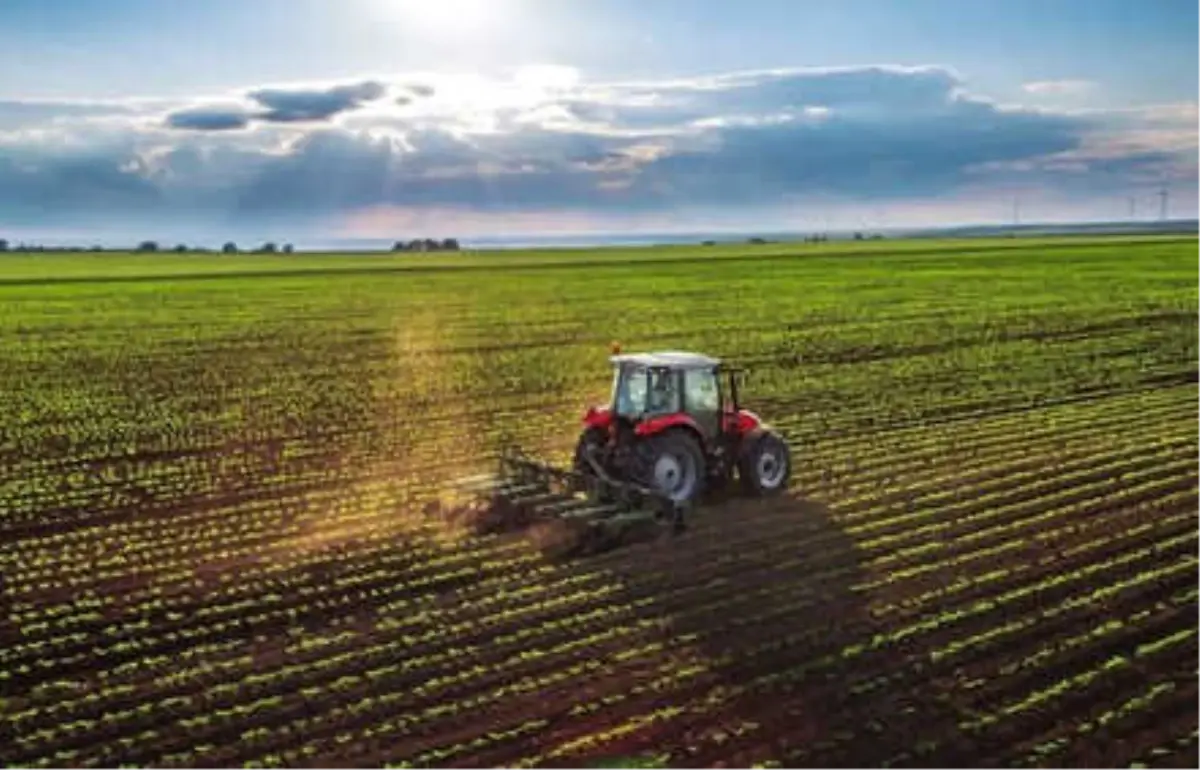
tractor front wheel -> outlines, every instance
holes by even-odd
[[[684,432],[676,430],[653,437],[647,441],[643,455],[646,475],[652,486],[677,503],[690,502],[700,497],[704,490],[706,476],[705,457],[696,439]]]
[[[745,449],[739,459],[738,473],[744,490],[753,496],[767,496],[777,494],[787,488],[790,480],[791,463],[789,446],[777,435],[767,431],[753,440]]]

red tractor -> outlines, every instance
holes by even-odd
[[[713,358],[692,353],[670,352],[621,355],[614,345],[614,373],[611,403],[587,410],[571,469],[559,468],[511,450],[502,454],[499,473],[460,479],[456,487],[475,500],[462,512],[483,533],[536,523],[557,531],[553,541],[568,544],[570,551],[622,540],[628,531],[642,526],[670,524],[676,533],[684,530],[684,514],[710,487],[723,486],[736,474],[745,490],[755,496],[777,495],[788,487],[791,467],[789,446],[754,413],[738,406],[738,371]]]
[[[575,453],[574,468],[576,473],[632,482],[656,490],[677,503],[693,503],[711,486],[724,486],[736,473],[746,493],[758,496],[778,494],[788,486],[791,467],[789,446],[754,413],[738,406],[738,370],[724,365],[720,360],[699,354],[674,351],[611,356],[614,370],[611,404],[588,409]]]

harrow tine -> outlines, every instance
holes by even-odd
[[[510,501],[514,501],[523,497],[543,494],[547,493],[544,487],[536,484],[517,484],[507,483],[486,491],[491,497],[502,497]]]
[[[509,497],[509,503],[515,505],[523,505],[536,508],[557,502],[562,502],[563,494],[552,492],[543,492],[521,497]]]
[[[589,506],[561,513],[560,516],[563,520],[573,524],[583,524],[600,519],[605,519],[620,515],[620,510],[616,506],[608,505],[595,506],[590,504]]]
[[[554,502],[548,503],[540,507],[540,513],[544,516],[549,516],[562,518],[572,513],[572,511],[579,510],[589,507],[592,504],[587,499],[573,498],[564,498]]]
[[[460,487],[468,487],[476,485],[485,485],[495,483],[497,479],[495,474],[484,473],[461,477],[455,479],[451,482],[453,486]]]

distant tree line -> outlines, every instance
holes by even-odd
[[[406,241],[395,241],[390,252],[456,252],[460,250],[459,240],[453,238],[437,239],[425,238]],[[101,252],[107,250],[95,244],[89,248],[50,246],[22,243],[13,244],[0,237],[0,252]],[[212,253],[211,249],[200,247],[190,247],[185,244],[178,244],[169,249],[163,249],[157,241],[146,240],[139,243],[135,250],[144,253],[156,253],[162,251],[177,253]],[[294,254],[294,246],[288,242],[281,246],[269,241],[256,248],[244,252],[254,254]],[[820,233],[804,236],[803,243],[823,243],[829,240],[828,234]],[[230,241],[223,244],[219,251],[224,254],[243,253],[234,241]],[[883,239],[881,234],[867,234],[860,231],[852,234],[852,239],[856,241]],[[745,242],[751,245],[764,245],[773,242],[761,237],[749,237]],[[702,246],[715,246],[718,241],[704,240]]]
[[[815,234],[807,235],[802,238],[802,243],[823,243],[829,241],[829,235],[825,233],[819,233]],[[775,242],[762,237],[754,236],[746,239],[745,243],[749,245],[763,245],[770,244]],[[878,240],[884,237],[880,234],[865,235],[863,232],[855,232],[852,236],[853,240]],[[714,240],[704,240],[700,244],[707,247],[717,245],[718,242]]]
[[[458,239],[449,238],[439,241],[431,238],[415,239],[406,242],[397,240],[390,251],[397,252],[426,252],[449,251],[460,251]]]
[[[290,254],[294,251],[292,244],[287,243],[280,247],[274,242],[266,242],[256,249],[252,250],[248,253],[269,254],[279,253]],[[171,251],[178,253],[210,253],[210,249],[199,247],[190,248],[184,244],[178,244]],[[139,244],[137,251],[142,252],[160,252],[159,244],[154,241],[144,241]],[[220,251],[225,254],[239,253],[239,249],[235,242],[225,242]]]
[[[29,244],[22,242],[14,244],[5,239],[0,239],[0,253],[30,253],[53,252],[71,252],[75,253],[86,252],[102,252],[103,248],[97,245],[86,248],[78,246],[48,246],[41,244]]]
[[[396,241],[391,248],[391,252],[433,252],[460,251],[459,241],[453,237],[440,240],[426,238],[407,241]],[[20,243],[13,244],[6,239],[0,238],[0,253],[10,252],[17,253],[44,252],[79,252],[126,251],[123,249],[106,249],[96,244],[89,248]],[[155,240],[144,240],[137,244],[134,251],[142,253],[157,253],[162,252],[181,253],[213,253],[212,249],[201,247],[193,247],[180,243],[168,249]],[[274,242],[267,242],[256,248],[249,250],[244,253],[261,254],[294,254],[294,248],[291,243],[285,243],[281,246]],[[224,254],[235,254],[243,252],[234,241],[228,241],[221,246],[220,252]]]

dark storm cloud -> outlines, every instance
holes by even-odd
[[[0,220],[21,221],[55,220],[73,212],[94,216],[124,216],[131,211],[151,212],[160,210],[162,194],[155,184],[128,169],[119,161],[120,151],[114,149],[69,155],[35,157],[7,153],[0,146]]]
[[[374,80],[317,88],[259,88],[248,92],[246,106],[183,105],[166,117],[167,132],[131,123],[114,139],[112,125],[101,142],[82,121],[68,147],[36,132],[4,135],[0,102],[0,191],[0,222],[19,208],[27,216],[60,200],[59,213],[84,215],[94,211],[186,217],[215,212],[247,222],[266,217],[321,221],[376,206],[468,208],[487,211],[539,210],[668,211],[690,206],[754,209],[812,196],[860,200],[920,200],[994,182],[1056,185],[1083,194],[1099,185],[1111,187],[1167,167],[1186,172],[1194,154],[1194,123],[1178,122],[1191,114],[1156,116],[1162,147],[1135,115],[1074,114],[1005,108],[967,94],[955,74],[939,68],[874,67],[861,69],[773,71],[649,83],[580,85],[493,103],[488,88],[455,92],[453,84],[393,86]],[[409,100],[403,111],[386,94]],[[1069,158],[1068,168],[1055,166],[1055,158]]]
[[[1040,113],[1009,111],[956,94],[957,82],[945,72],[925,69],[904,71],[877,68],[858,72],[776,73],[722,78],[663,87],[655,104],[639,105],[645,86],[634,86],[611,101],[569,99],[571,110],[616,131],[580,128],[551,130],[535,123],[505,122],[499,130],[461,139],[439,130],[408,131],[406,148],[346,132],[323,133],[276,160],[244,198],[251,208],[333,210],[374,204],[562,208],[582,207],[633,208],[687,204],[770,204],[785,196],[819,193],[867,198],[910,197],[940,193],[963,181],[964,170],[976,164],[1035,157],[1074,148],[1088,125],[1079,119]],[[678,133],[621,134],[619,129],[676,127]]]
[[[251,118],[250,114],[239,108],[197,107],[168,114],[166,121],[169,127],[180,129],[203,131],[215,131],[236,130],[245,128],[249,125]]]
[[[409,137],[407,149],[383,139],[370,139],[337,128],[308,135],[287,155],[275,159],[239,196],[239,211],[244,214],[300,212],[314,214],[357,209],[382,204],[411,205],[454,205],[493,210],[603,204],[607,197],[596,187],[596,175],[575,166],[573,142],[559,135],[547,134],[540,154],[521,144],[539,146],[537,131],[530,129],[521,137],[506,136],[487,141],[468,142],[441,131],[426,131]],[[582,144],[596,142],[594,137],[580,137]]]
[[[307,121],[325,121],[337,115],[360,107],[385,95],[387,86],[377,81],[365,81],[360,83],[336,86],[320,89],[260,89],[249,93],[248,97],[264,107],[266,111],[256,116],[260,120],[285,123]]]
[[[247,92],[246,98],[258,106],[197,106],[176,111],[166,115],[166,125],[172,128],[196,131],[227,131],[247,128],[254,121],[269,123],[303,123],[326,122],[337,116],[354,110],[383,97],[387,91],[386,85],[377,81],[364,81],[359,83],[307,88],[264,88]]]
[[[1003,112],[989,105],[961,101],[936,112],[893,113],[885,120],[871,120],[832,112],[826,117],[807,119],[801,117],[777,123],[717,127],[712,130],[713,147],[668,154],[643,168],[642,180],[671,188],[675,197],[712,202],[728,197],[763,199],[812,191],[861,198],[900,198],[933,195],[953,188],[970,168],[978,164],[1017,160],[1065,151],[1076,147],[1087,126],[1083,121],[1059,116]]]

